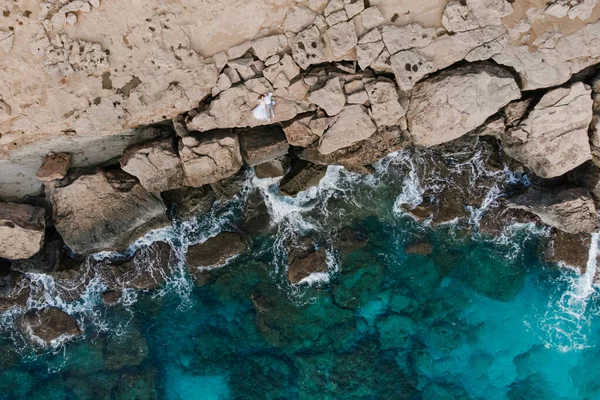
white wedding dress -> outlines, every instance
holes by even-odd
[[[264,98],[259,100],[258,106],[253,109],[252,113],[255,119],[262,121],[268,121],[270,122],[274,115],[273,107],[275,103],[272,99],[272,93],[267,93]]]

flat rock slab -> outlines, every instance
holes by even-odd
[[[147,192],[134,177],[120,170],[106,171],[101,170],[94,174],[81,176],[67,186],[53,189],[49,194],[49,198],[52,203],[55,225],[68,247],[77,254],[88,254],[104,250],[124,251],[129,244],[149,231],[168,225],[165,205],[159,197]]]
[[[305,161],[297,161],[292,166],[286,175],[281,179],[279,186],[279,193],[288,196],[294,196],[301,192],[309,189],[314,186],[318,185],[321,180],[325,175],[328,167],[315,165]]]
[[[39,344],[44,345],[49,344],[53,341],[65,337],[71,337],[80,335],[82,333],[76,321],[70,316],[58,308],[53,307],[49,307],[39,310],[30,310],[17,321],[17,325],[23,333],[27,335],[33,341]]]
[[[360,105],[347,105],[337,117],[335,121],[324,134],[320,142],[319,148],[319,152],[323,154],[328,154],[350,146],[357,142],[367,139],[375,133],[376,127],[371,118],[367,112],[366,108]]]
[[[538,216],[543,223],[556,228],[567,233],[575,234],[592,232],[598,227],[598,219],[595,205],[591,196],[588,190],[583,188],[567,188],[565,189],[533,189],[521,194],[507,199],[506,203],[508,207],[528,211]]]
[[[33,256],[40,251],[43,244],[45,225],[45,212],[44,208],[31,206],[25,204],[9,203],[0,202],[0,257],[14,260],[19,259],[26,259]]]
[[[237,131],[239,138],[242,156],[245,162],[252,167],[281,157],[287,154],[289,148],[289,144],[286,138],[286,135],[280,125],[271,125],[269,126],[259,127],[251,129],[241,129]]]
[[[52,153],[47,155],[42,165],[35,176],[42,181],[49,182],[55,180],[59,180],[65,177],[72,162],[72,155],[69,153]]]
[[[484,124],[485,120],[511,101],[520,98],[520,90],[511,74],[507,70],[488,63],[479,63],[442,72],[436,76],[421,82],[417,84],[411,93],[410,103],[407,115],[409,130],[415,146],[430,147],[456,139]]]
[[[326,261],[326,253],[324,248],[321,248],[302,258],[296,258],[290,265],[288,269],[288,281],[292,284],[298,284],[300,283],[314,273],[328,273],[328,267]]]

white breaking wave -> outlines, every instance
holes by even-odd
[[[591,241],[585,274],[574,274],[566,269],[563,276],[569,285],[567,290],[563,292],[559,300],[551,299],[548,305],[549,309],[544,316],[542,324],[549,336],[546,342],[546,347],[555,347],[564,352],[583,349],[592,345],[587,343],[587,335],[591,327],[592,318],[596,317],[596,312],[589,310],[599,295],[594,285],[594,279],[597,269],[597,259],[599,252],[599,244],[600,234],[594,232],[591,236]]]

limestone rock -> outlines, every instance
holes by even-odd
[[[381,78],[377,80],[366,84],[366,89],[371,107],[371,115],[375,123],[378,127],[389,126],[393,126],[397,125],[400,119],[406,114],[406,110],[401,106],[395,84],[391,81],[385,78]]]
[[[368,30],[370,30],[382,24],[385,20],[381,12],[377,6],[372,6],[368,8],[361,12],[362,22],[363,26]]]
[[[360,0],[354,0],[344,5],[345,6],[345,10],[349,19],[351,19],[355,16],[362,12],[364,9],[365,5],[364,1]]]
[[[289,145],[286,135],[280,126],[276,125],[268,126],[238,131],[242,157],[247,164],[251,166],[255,166],[282,156],[288,153]]]
[[[264,77],[276,88],[289,86],[291,80],[300,74],[300,69],[289,54],[285,54],[280,61],[267,67],[263,72]]]
[[[335,121],[322,137],[319,147],[319,151],[323,154],[328,154],[343,148],[348,147],[357,142],[369,138],[376,130],[375,125],[369,116],[365,108],[359,105],[349,105],[344,108]]]
[[[277,35],[261,38],[253,41],[252,45],[252,49],[254,53],[260,60],[264,61],[271,56],[279,53],[287,47],[287,39],[285,35],[279,34],[281,35]]]
[[[358,63],[360,68],[364,70],[370,66],[374,62],[384,49],[384,45],[382,41],[376,41],[370,43],[358,44],[356,48]]]
[[[206,185],[198,188],[185,187],[168,191],[161,194],[168,208],[173,210],[175,218],[182,220],[193,218],[208,212],[216,199],[216,195],[210,185]]]
[[[587,161],[580,166],[576,168],[568,174],[569,178],[579,186],[583,187],[589,190],[596,202],[600,202],[600,168],[591,161]]]
[[[323,61],[325,47],[319,30],[315,25],[297,34],[291,42],[291,45],[293,57],[297,64],[303,69],[307,69],[312,64],[317,64]]]
[[[283,124],[283,129],[290,145],[301,147],[306,147],[318,140],[320,136],[314,133],[310,126],[310,122],[312,121],[312,116],[305,116]]]
[[[149,192],[161,192],[178,188],[184,186],[185,178],[181,161],[174,149],[171,138],[153,142],[151,142],[133,147],[126,150],[121,160],[121,168],[126,172],[138,178],[142,186]]]
[[[220,52],[213,55],[213,60],[217,69],[217,72],[221,72],[226,65],[228,60],[228,58],[227,54],[223,51]]]
[[[246,41],[238,45],[230,47],[227,51],[227,55],[230,60],[235,59],[241,58],[242,57],[250,50],[252,46],[252,42],[248,41]]]
[[[326,260],[326,253],[324,247],[317,250],[314,250],[308,255],[304,257],[298,257],[292,260],[291,261],[288,270],[287,276],[290,283],[294,285],[301,283],[304,279],[309,277],[313,273],[328,273],[328,268]]]
[[[290,169],[282,179],[279,185],[279,191],[281,195],[294,196],[300,192],[307,190],[314,186],[318,185],[321,180],[326,174],[326,167],[314,165],[305,161],[295,161],[292,165]]]
[[[509,130],[503,138],[503,148],[509,156],[521,162],[541,177],[548,178],[559,176],[573,169],[591,158],[591,153],[588,136],[588,129],[592,116],[591,89],[579,81],[568,88],[555,89],[545,94],[540,101],[524,120],[516,127]]]
[[[316,15],[312,10],[301,5],[297,5],[290,9],[287,13],[285,19],[283,23],[283,30],[286,32],[291,32],[296,33],[300,32],[312,24],[315,19]]]
[[[35,344],[46,345],[58,339],[65,337],[72,337],[80,335],[82,333],[75,320],[70,316],[58,308],[51,307],[30,310],[17,320],[17,325],[21,331],[29,337]]]
[[[430,147],[456,139],[483,124],[485,120],[511,101],[520,97],[520,91],[512,76],[503,69],[491,64],[476,64],[445,71],[434,77],[419,83],[411,93],[411,98],[407,116],[410,134],[416,146]],[[449,126],[448,121],[453,121]]]
[[[246,250],[247,245],[243,237],[239,233],[223,232],[209,239],[202,243],[196,244],[189,247],[186,254],[186,260],[188,268],[193,274],[193,270],[204,270],[218,267],[223,265],[232,258],[237,256]]]
[[[343,0],[329,0],[329,1],[324,11],[324,16],[327,17],[333,13],[337,12],[344,9],[345,5]]]
[[[54,180],[59,180],[65,177],[71,164],[72,156],[70,153],[51,153],[46,156],[42,165],[35,176],[41,180],[46,182],[50,182]]]
[[[147,192],[134,177],[119,170],[101,171],[94,174],[81,176],[67,186],[53,188],[48,194],[52,206],[55,225],[68,247],[77,254],[88,254],[104,250],[123,251],[133,241],[152,229],[163,227],[168,224],[165,205],[160,198]]]
[[[289,158],[284,156],[274,160],[271,160],[256,166],[255,169],[255,174],[257,178],[275,178],[284,176],[287,171],[289,167]]]
[[[469,0],[465,1],[455,0],[451,0],[446,4],[442,18],[442,25],[450,32],[462,32],[488,26],[497,26],[502,25],[502,18],[512,13],[513,9],[509,1],[505,0]]]
[[[415,49],[410,49],[412,50],[401,51],[390,57],[390,63],[397,82],[400,88],[405,91],[410,91],[418,81],[435,70],[434,64],[419,51]]]
[[[341,57],[348,53],[357,45],[358,41],[354,24],[351,20],[347,22],[341,22],[331,27],[327,30],[326,35],[330,43],[334,57]]]
[[[494,235],[500,235],[504,230],[506,228],[516,223],[532,223],[539,224],[539,220],[536,215],[520,209],[515,209],[502,206],[490,207],[481,218],[479,226],[479,232]]]
[[[521,209],[532,213],[538,216],[544,223],[567,233],[575,234],[584,233],[590,233],[596,229],[598,224],[598,218],[596,212],[596,208],[588,190],[581,188],[565,188],[561,189],[533,189],[519,195],[511,197],[507,200],[507,206],[511,208]]]
[[[329,26],[332,26],[338,23],[348,21],[348,16],[345,10],[342,9],[333,13],[326,17],[326,21]]]
[[[243,57],[245,58],[230,59],[228,62],[228,66],[236,71],[242,79],[242,80],[246,81],[254,77],[258,72],[253,68],[254,60],[252,57]]]
[[[571,234],[559,231],[553,233],[551,242],[545,257],[547,262],[561,263],[574,268],[578,269],[581,273],[585,273],[587,266],[591,242],[591,235],[586,233],[578,234]]]
[[[366,103],[370,100],[366,91],[362,90],[351,94],[347,96],[347,100],[348,104],[353,104],[366,105]]]
[[[0,257],[10,259],[26,259],[33,256],[41,250],[45,236],[45,209],[24,204],[0,202]]]
[[[333,116],[339,114],[347,101],[340,83],[340,79],[337,77],[327,81],[326,85],[324,87],[309,94],[308,99],[313,103],[324,109],[328,116]]]
[[[185,175],[187,186],[198,187],[221,180],[234,174],[242,167],[242,160],[238,138],[236,134],[230,131],[220,131],[208,132],[195,136],[189,136],[182,138],[179,152]]]
[[[382,32],[383,41],[388,51],[392,55],[400,51],[415,48],[422,48],[427,46],[432,43],[436,35],[436,31],[435,28],[425,28],[418,24],[414,23],[408,25],[397,27],[398,26],[388,25],[384,26]]]

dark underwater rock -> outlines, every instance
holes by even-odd
[[[121,375],[115,391],[114,400],[158,400],[158,393],[156,389],[157,373],[154,369],[148,368],[150,369],[128,371]]]
[[[427,255],[431,254],[433,251],[433,246],[429,243],[425,242],[421,242],[409,246],[405,248],[405,250],[406,254],[410,254]]]
[[[141,334],[138,328],[131,325],[127,331],[117,336],[110,336],[105,344],[104,353],[104,360],[106,369],[111,370],[116,370],[126,366],[131,367],[140,365],[145,359],[148,353],[148,347],[144,338]]]
[[[17,320],[17,325],[21,331],[25,334],[32,340],[37,343],[47,344],[62,337],[68,337],[77,336],[82,333],[76,321],[70,316],[58,308],[52,307],[48,307],[40,310],[38,309],[30,310]]]

